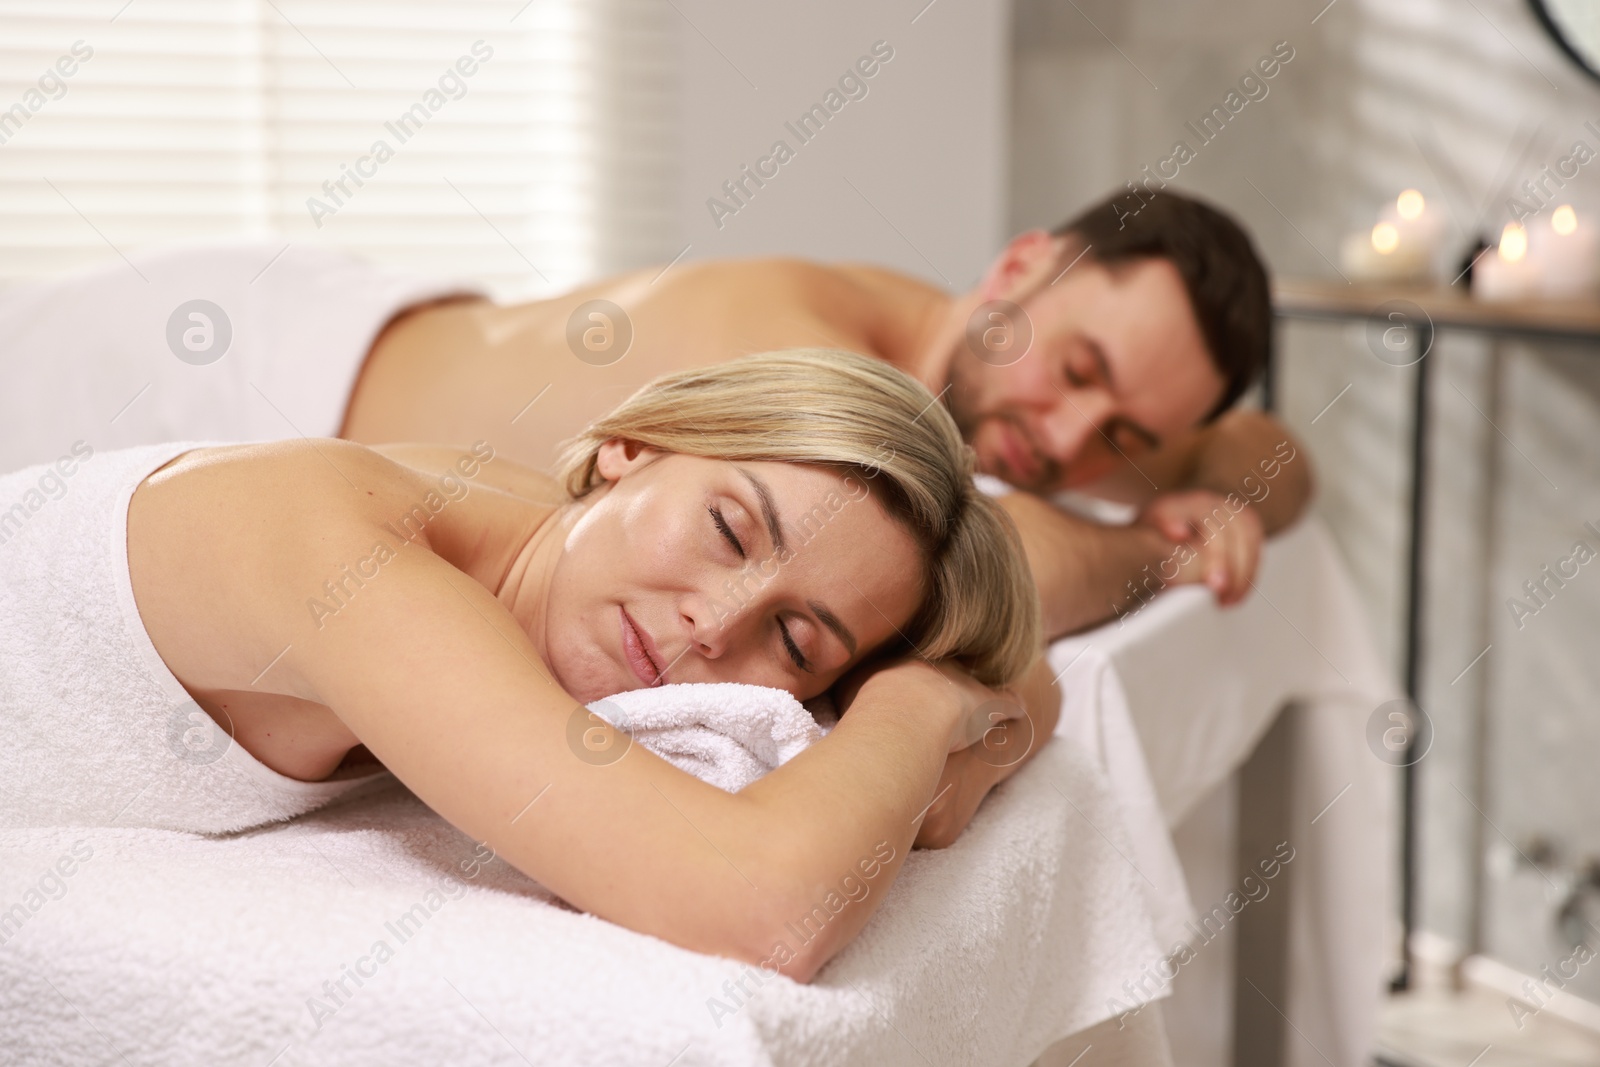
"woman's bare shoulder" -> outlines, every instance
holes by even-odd
[[[469,446],[411,443],[389,443],[372,446],[374,451],[430,478],[444,488],[453,489],[457,482],[489,487],[535,503],[553,507],[564,503],[564,494],[554,478],[539,470],[517,463],[498,453],[490,442],[480,439]]]
[[[150,508],[182,507],[188,509],[222,508],[249,513],[267,508],[286,518],[290,513],[311,512],[328,519],[343,515],[357,518],[371,511],[370,499],[385,493],[405,493],[414,486],[415,472],[365,446],[333,438],[304,438],[296,440],[205,447],[186,451],[147,477],[134,495],[135,505]]]
[[[376,575],[399,573],[391,561],[420,551],[490,588],[508,568],[513,555],[557,506],[504,490],[492,449],[437,446],[397,446],[410,452],[393,458],[366,446],[333,438],[192,449],[146,479],[133,495],[128,518],[128,554],[135,599],[152,639],[179,679],[215,689],[249,682],[284,646],[258,647],[263,635],[301,631],[318,638],[335,614],[345,626],[343,605],[355,602]],[[316,699],[306,687],[290,684],[280,671],[283,695]],[[550,488],[548,480],[529,472],[524,491]]]
[[[473,446],[411,445],[368,446],[329,437],[202,448],[184,453],[145,479],[134,496],[129,538],[141,538],[144,528],[160,528],[168,546],[173,535],[210,541],[274,537],[287,545],[323,542],[345,534],[379,528],[448,556],[435,541],[448,526],[476,531],[513,522],[519,526],[562,503],[553,480],[538,472],[512,465],[481,440]],[[495,503],[484,502],[485,489],[494,491]]]
[[[183,683],[218,689],[248,683],[278,651],[255,647],[256,636],[281,630],[281,622],[303,616],[326,574],[337,576],[352,551],[371,546],[371,531],[388,515],[400,516],[406,503],[420,495],[417,473],[362,446],[332,439],[303,440],[210,447],[188,451],[144,479],[129,503],[126,536],[130,579],[138,611],[158,651]],[[305,696],[289,686],[284,695]]]

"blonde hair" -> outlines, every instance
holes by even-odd
[[[754,355],[718,365],[665,375],[648,384],[564,446],[556,478],[574,500],[605,483],[597,469],[597,452],[608,439],[625,439],[662,451],[723,460],[801,463],[859,472],[887,513],[909,531],[926,556],[923,603],[902,634],[916,652],[931,660],[954,659],[982,683],[996,687],[1016,681],[1040,653],[1042,636],[1037,593],[1015,528],[1001,508],[973,485],[974,456],[948,413],[922,384],[880,360],[840,350],[803,347]]]

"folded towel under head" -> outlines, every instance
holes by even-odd
[[[823,696],[803,704],[790,694],[780,689],[733,683],[688,683],[666,685],[625,692],[587,704],[590,711],[682,770],[729,792],[737,792],[826,735],[838,721],[831,699]]]

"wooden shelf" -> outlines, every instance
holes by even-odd
[[[1280,279],[1273,284],[1273,310],[1281,318],[1339,320],[1387,318],[1393,301],[1405,301],[1420,308],[1436,329],[1461,328],[1506,335],[1573,340],[1600,340],[1600,300],[1524,300],[1500,302],[1475,301],[1463,288],[1457,287],[1354,283],[1316,279]]]

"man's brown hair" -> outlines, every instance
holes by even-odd
[[[1204,420],[1210,422],[1236,402],[1268,364],[1272,341],[1272,316],[1267,272],[1249,236],[1235,220],[1216,208],[1190,197],[1163,189],[1145,200],[1136,194],[1115,195],[1099,203],[1052,231],[1053,235],[1074,238],[1080,246],[1067,252],[1070,257],[1086,251],[1088,258],[1108,267],[1144,258],[1160,258],[1170,261],[1180,274],[1212,360],[1225,382],[1224,394]]]

